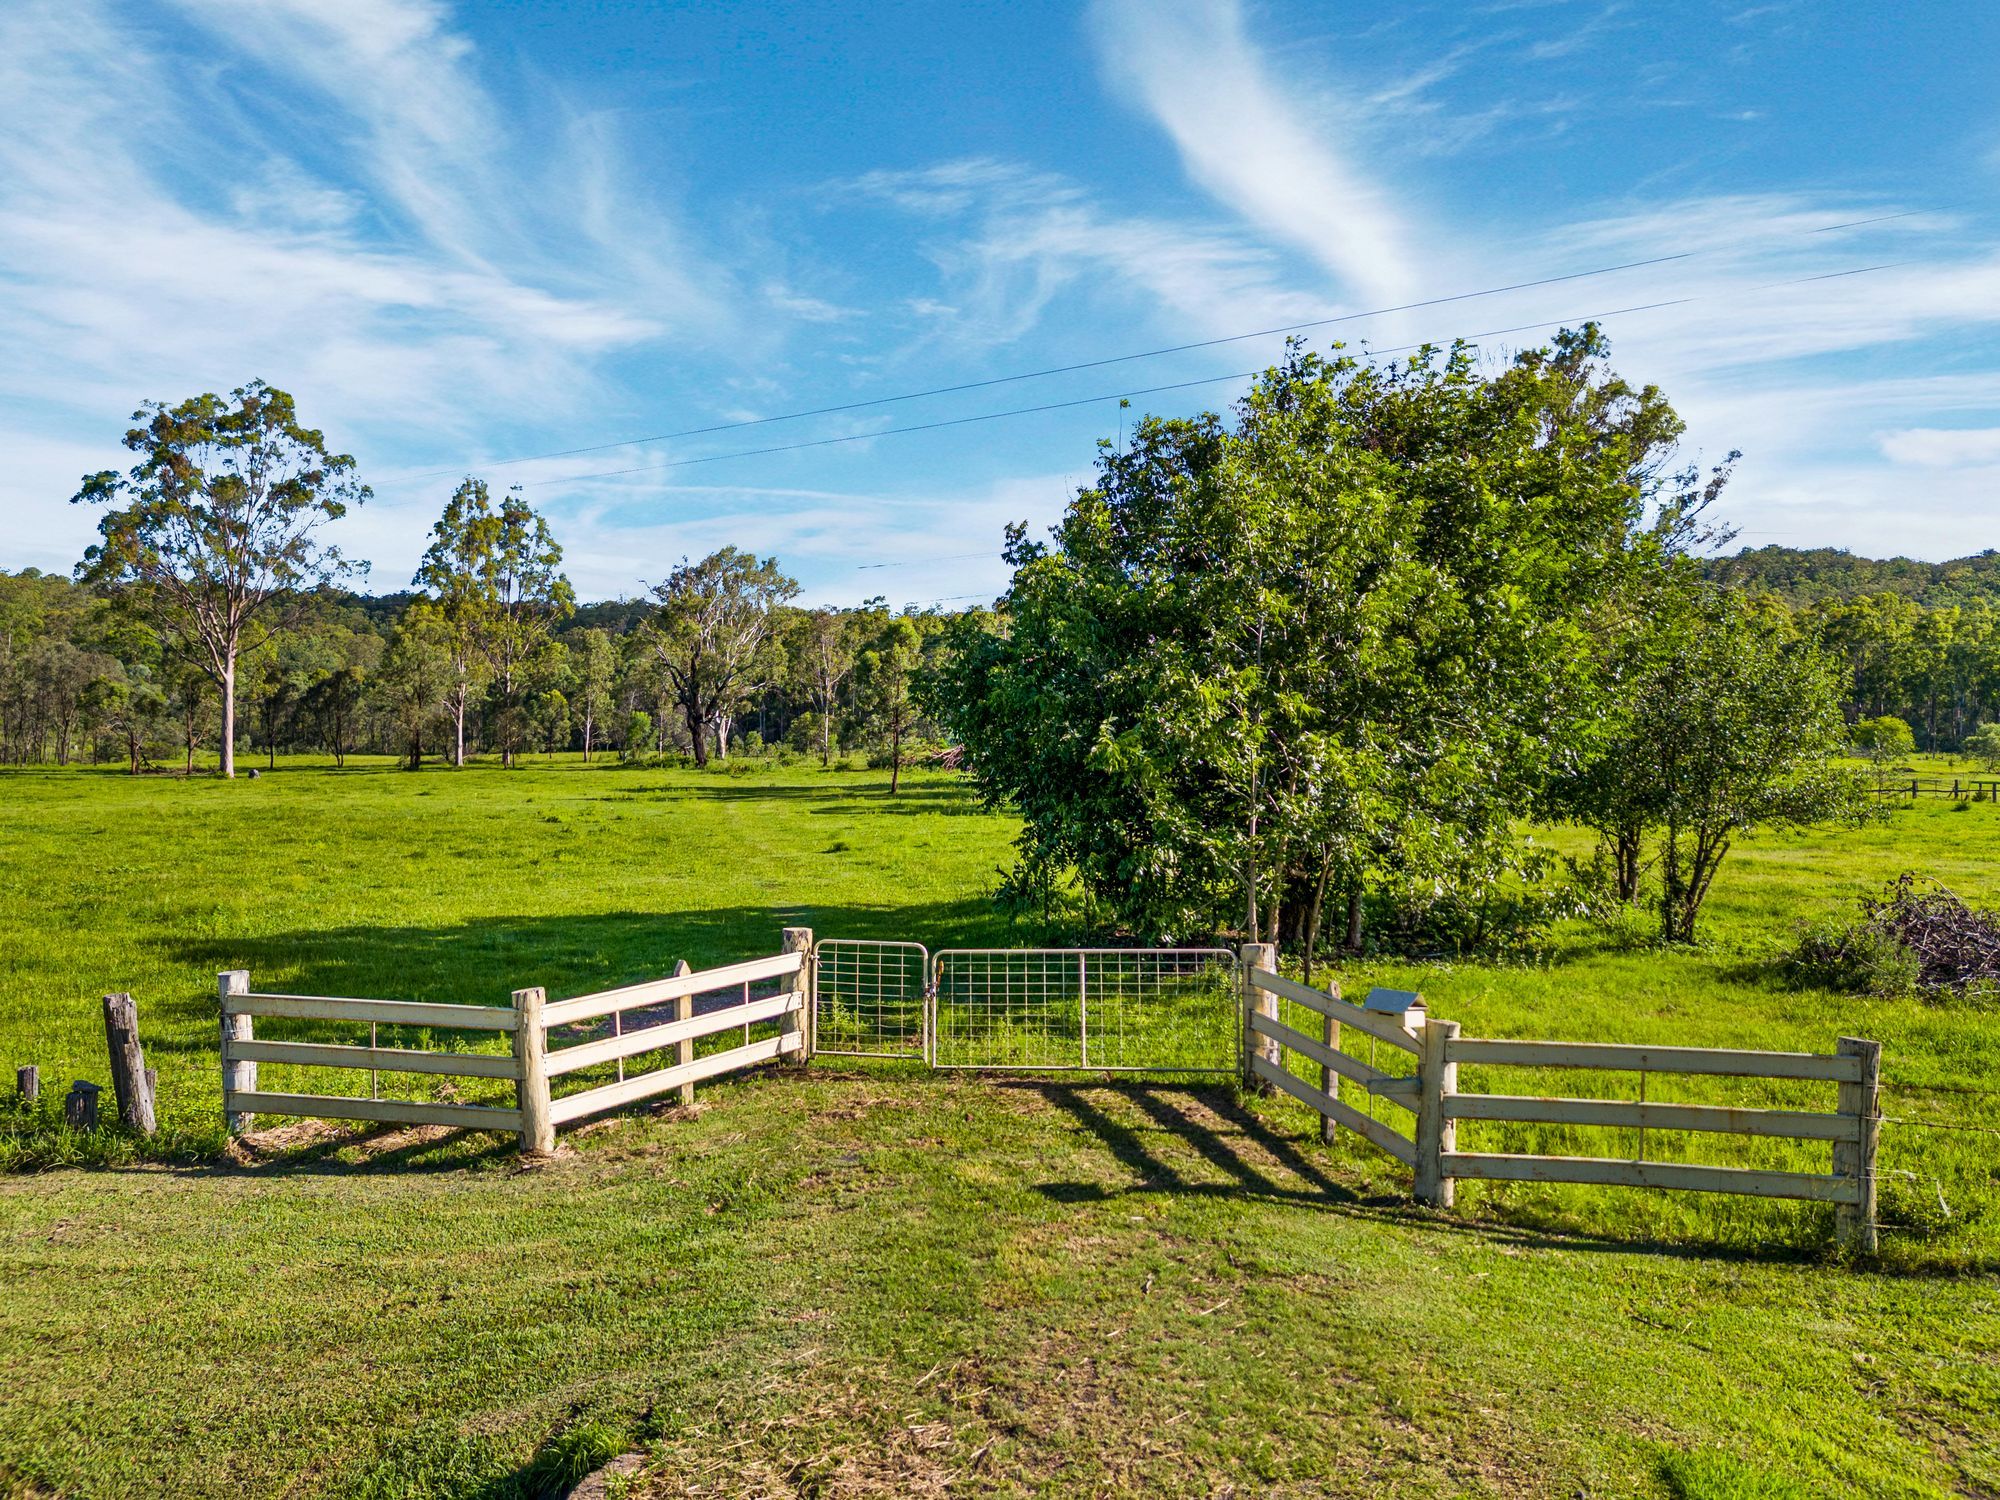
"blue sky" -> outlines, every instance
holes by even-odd
[[[1663,386],[1690,421],[1689,459],[1746,451],[1726,508],[1743,540],[1940,558],[2000,544],[2000,262],[1992,201],[2000,167],[2000,7],[1957,4],[1262,4],[1177,0],[992,5],[450,4],[437,0],[7,0],[0,33],[0,566],[67,569],[90,539],[94,516],[65,502],[82,473],[120,461],[117,440],[137,402],[269,379],[360,463],[378,498],[339,529],[380,590],[403,587],[457,474],[520,484],[550,516],[584,596],[622,596],[725,541],[780,557],[816,600],[954,601],[997,591],[1001,526],[1049,523],[1121,420],[1117,393],[1251,371],[1276,355],[1277,336],[941,396],[665,441],[665,435],[1675,256],[1664,263],[1352,321],[1315,333],[1390,347],[1468,333],[1497,360],[1548,325],[1603,314],[1622,372]],[[1225,405],[1240,379],[1134,397],[1134,409],[1181,413]],[[1062,401],[1066,409],[898,435],[888,429]],[[781,454],[720,455],[829,438],[855,439]],[[598,452],[507,460],[636,439]]]

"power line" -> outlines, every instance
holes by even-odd
[[[940,395],[959,393],[1262,338],[1558,284],[1695,258],[1713,251],[1691,250],[1370,310],[985,379],[648,436],[488,461],[475,467],[492,469],[672,440],[867,409]],[[1828,225],[1800,233],[1810,235],[1948,211],[1935,207]],[[413,481],[453,475],[462,471],[452,467],[411,476]]]
[[[593,471],[528,482],[529,488],[679,469],[738,458],[764,456],[957,427],[1013,417],[1038,414],[1255,377],[1260,371],[1250,370],[1030,406],[812,440],[625,467],[617,470]],[[1461,337],[1476,339],[1556,328],[1708,300],[1696,295],[1605,311],[1580,317],[1563,318],[1485,331]],[[1889,267],[1873,266],[1768,284],[1758,290],[1863,274]],[[1394,354],[1426,347],[1419,343],[1372,351],[1377,354]]]
[[[697,466],[728,459],[768,455],[942,429],[1019,416],[1029,415],[1255,377],[1260,371],[1250,370],[1098,395],[866,432],[628,467],[607,471],[593,471],[526,482],[526,488]],[[1579,318],[1560,319],[1493,330],[1467,336],[1472,339],[1572,325],[1581,322],[1687,304],[1701,299],[1689,297],[1616,309]],[[1425,347],[1421,343],[1373,351],[1384,354],[1404,352]]]

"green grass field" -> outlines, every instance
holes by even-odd
[[[1410,1210],[1400,1169],[1348,1136],[1322,1147],[1303,1108],[1211,1087],[990,1078],[826,1061],[704,1088],[696,1110],[618,1117],[567,1135],[554,1162],[523,1171],[506,1142],[433,1131],[297,1129],[238,1160],[220,1159],[213,974],[243,966],[259,988],[498,1004],[527,983],[557,996],[774,950],[779,927],[963,946],[1033,942],[986,903],[1013,832],[948,777],[920,775],[894,800],[881,774],[744,767],[713,773],[556,764],[410,773],[301,763],[234,785],[73,772],[0,774],[0,1063],[38,1062],[53,1086],[105,1074],[98,996],[134,992],[175,1160],[0,1176],[0,1493],[439,1496],[548,1494],[562,1472],[628,1446],[648,1456],[629,1493],[737,1495],[1208,1493],[1742,1497],[2000,1494],[2000,1098],[2000,1013],[1787,990],[1772,969],[1794,928],[1913,868],[2000,905],[2000,807],[1924,802],[1862,829],[1745,841],[1717,884],[1708,948],[1670,955],[1575,930],[1542,965],[1374,966],[1339,977],[1417,988],[1470,1034],[1830,1050],[1839,1033],[1885,1042],[1884,1258],[1857,1269],[1827,1253],[1825,1211],[1720,1198],[1563,1187],[1464,1188],[1453,1216]],[[1830,1091],[1686,1082],[1650,1095],[1830,1107]],[[1485,1125],[1469,1144],[1620,1153],[1630,1143]],[[1721,1140],[1649,1144],[1649,1154],[1750,1160]],[[1809,1148],[1766,1143],[1759,1164],[1825,1167]],[[15,1119],[13,1161],[45,1160]]]

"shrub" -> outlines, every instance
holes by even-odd
[[[1848,924],[1833,922],[1808,926],[1802,930],[1798,942],[1783,962],[1787,978],[1798,987],[1875,995],[1884,998],[1909,998],[1917,993],[1921,972],[1919,961],[1894,935],[1864,922]]]
[[[2000,990],[2000,914],[1975,909],[1940,884],[1920,889],[1917,876],[1905,873],[1878,896],[1864,900],[1859,922],[1808,927],[1783,963],[1790,979],[1802,985],[1896,997],[1919,993],[1939,997],[1987,996]]]

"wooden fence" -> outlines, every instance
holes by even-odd
[[[1246,1081],[1286,1092],[1320,1113],[1325,1132],[1344,1124],[1412,1169],[1417,1200],[1449,1207],[1456,1180],[1538,1181],[1688,1190],[1833,1203],[1839,1241],[1865,1254],[1875,1251],[1876,1159],[1879,1125],[1880,1043],[1842,1037],[1834,1054],[1466,1038],[1458,1023],[1429,1016],[1419,1002],[1397,1017],[1341,1000],[1335,989],[1316,990],[1275,973],[1275,953],[1267,945],[1245,945]],[[1594,1071],[1813,1081],[1837,1085],[1835,1109],[1830,1113],[1652,1101],[1638,1099],[1575,1098],[1465,1091],[1458,1086],[1460,1064]],[[1697,1132],[1831,1142],[1831,1172],[1809,1173],[1650,1160],[1643,1157],[1646,1131]],[[1640,1158],[1587,1157],[1459,1151],[1456,1126],[1463,1119],[1640,1130]],[[1341,1052],[1342,1027],[1359,1031],[1416,1057],[1415,1073],[1399,1078]],[[1348,1078],[1413,1114],[1413,1132],[1406,1136],[1339,1099],[1336,1078]],[[1290,1000],[1323,1017],[1326,1031],[1316,1040],[1279,1020],[1277,1001]],[[1287,1049],[1319,1065],[1322,1081],[1317,1089],[1285,1065]]]
[[[557,1126],[678,1088],[687,1101],[696,1082],[774,1059],[806,1054],[808,929],[786,929],[780,954],[697,973],[683,965],[673,977],[549,1003],[541,987],[516,990],[508,1007],[251,992],[247,970],[219,975],[224,1110],[232,1132],[245,1133],[259,1114],[443,1125],[518,1134],[522,1150],[549,1151]],[[385,1072],[510,1082],[512,1105],[380,1098],[379,1077]],[[367,1071],[370,1096],[265,1091],[258,1088],[259,1063]],[[512,1044],[509,1053],[378,1046],[379,1028],[383,1026],[506,1035]],[[257,1016],[339,1023],[368,1030],[367,1045],[263,1039],[253,1031]],[[741,1028],[740,1044],[696,1056],[696,1041]],[[582,1081],[585,1087],[557,1095],[554,1080]],[[607,1069],[613,1075],[600,1081],[574,1076]],[[650,1054],[655,1060],[641,1072],[630,1069]],[[565,1033],[566,1045],[550,1046],[556,1032]]]

